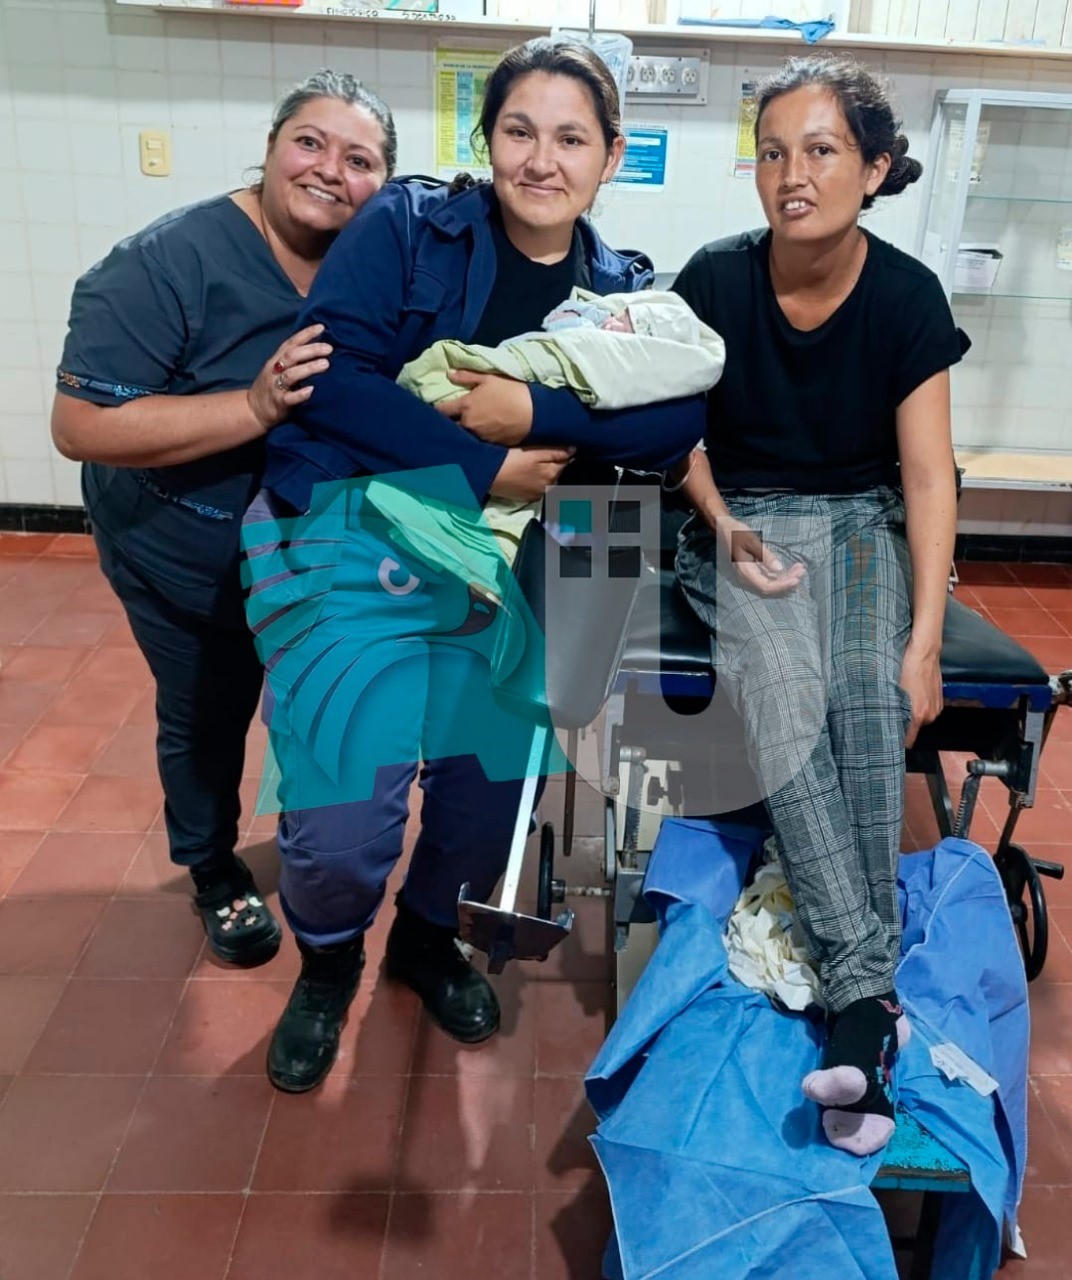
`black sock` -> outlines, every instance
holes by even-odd
[[[867,1081],[866,1091],[860,1101],[837,1108],[849,1112],[878,1114],[893,1118],[891,1082],[892,1062],[898,1048],[897,1020],[903,1013],[896,995],[892,991],[881,997],[871,997],[855,1001],[833,1017],[830,1036],[824,1057],[823,1070],[840,1066],[850,1066],[859,1069]]]

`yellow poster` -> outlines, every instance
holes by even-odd
[[[438,48],[435,55],[436,165],[438,176],[452,177],[460,168],[474,172],[486,171],[485,156],[472,147],[471,136],[478,123],[487,76],[502,56],[499,51]]]
[[[756,157],[755,142],[756,101],[753,82],[746,81],[742,83],[737,126],[737,136],[733,174],[737,177],[749,177],[754,174]]]

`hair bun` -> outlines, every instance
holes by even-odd
[[[907,154],[909,143],[905,134],[897,134],[891,151],[892,161],[890,169],[876,196],[898,195],[921,177],[923,168],[920,162]]]
[[[452,196],[468,190],[478,184],[478,180],[472,175],[465,171],[458,171],[448,185],[448,195]]]

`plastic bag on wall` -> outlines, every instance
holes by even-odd
[[[851,0],[680,0],[680,18],[698,20],[745,18],[760,20],[770,16],[801,22],[832,20],[838,31],[848,30]]]
[[[607,66],[616,81],[620,102],[624,104],[625,100],[628,67],[633,48],[632,41],[626,36],[612,33],[596,32],[590,36],[587,30],[578,30],[562,28],[554,30],[553,34],[571,38],[591,46]]]

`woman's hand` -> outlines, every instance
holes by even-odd
[[[456,370],[447,375],[458,387],[469,388],[468,394],[437,404],[438,410],[484,441],[512,447],[519,445],[527,438],[532,427],[533,409],[531,394],[528,384],[502,375]]]
[[[247,393],[249,408],[265,434],[286,419],[291,409],[308,399],[314,389],[311,385],[299,386],[304,380],[329,368],[328,357],[334,349],[328,344],[313,341],[325,330],[321,323],[303,329],[285,341],[264,366]]]
[[[505,459],[490,488],[490,493],[496,497],[524,503],[537,502],[550,487],[556,483],[562,471],[575,454],[575,449],[559,448],[510,448]]]
[[[748,527],[745,523],[730,516],[720,516],[714,529],[728,550],[739,580],[744,586],[763,596],[776,596],[786,594],[798,586],[805,575],[805,566],[798,562],[786,568],[782,561],[763,541],[760,535]]]
[[[929,649],[924,650],[914,646],[910,639],[903,660],[899,684],[911,701],[911,720],[905,736],[905,747],[910,748],[914,743],[921,727],[935,720],[943,707],[943,691],[940,664],[940,652]]]

